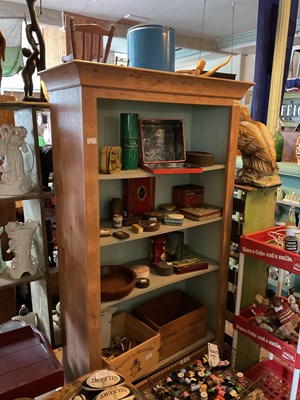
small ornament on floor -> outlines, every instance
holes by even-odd
[[[19,309],[19,314],[20,316],[24,316],[28,314],[29,314],[29,310],[24,303],[23,305],[22,303],[20,310]]]

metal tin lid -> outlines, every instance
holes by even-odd
[[[150,272],[150,268],[146,265],[135,265],[130,268],[136,273],[137,279],[144,278],[148,278]]]
[[[127,30],[127,34],[128,33],[132,31],[148,29],[156,29],[160,31],[170,31],[175,33],[175,32],[174,28],[171,27],[166,25],[152,24],[139,24],[131,27]]]
[[[173,274],[174,272],[174,267],[172,262],[165,261],[161,261],[157,263],[156,271],[158,275],[164,276],[168,276]]]
[[[150,284],[150,280],[147,278],[138,278],[136,282],[136,287],[139,288],[147,288]]]
[[[176,210],[176,205],[171,203],[163,203],[159,205],[159,209],[163,211],[171,212]]]

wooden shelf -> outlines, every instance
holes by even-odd
[[[156,176],[156,175],[140,168],[136,170],[123,170],[117,173],[111,174],[99,174],[99,180],[113,180],[135,178],[151,177]],[[201,173],[212,171],[225,169],[225,165],[223,164],[214,164],[213,166],[205,167],[203,167],[203,172]]]
[[[297,208],[300,208],[300,202],[296,202],[289,200],[277,200],[276,203],[288,207],[291,205],[293,205]]]
[[[7,274],[7,270],[2,274],[0,276],[0,290],[3,288],[15,287],[24,284],[29,283],[33,281],[38,281],[38,280],[46,278],[46,276],[44,273],[38,272],[33,276],[29,275],[23,277],[19,279],[14,279],[9,277]]]
[[[31,192],[25,194],[6,196],[1,194],[0,198],[1,214],[1,225],[5,226],[8,222],[12,222],[16,220],[25,221],[29,220],[36,221],[38,226],[34,233],[32,244],[32,252],[38,271],[32,276],[26,273],[19,279],[14,279],[9,277],[7,268],[0,276],[0,297],[2,302],[6,302],[0,315],[1,320],[0,323],[16,315],[17,311],[16,306],[16,287],[23,285],[30,285],[30,300],[27,301],[32,304],[32,309],[38,316],[38,328],[47,338],[49,342],[54,343],[51,308],[49,302],[47,282],[49,274],[48,255],[45,213],[45,203],[44,199],[52,193],[42,191],[42,170],[40,156],[40,150],[38,138],[38,114],[46,110],[49,111],[49,104],[41,102],[5,101],[0,103],[0,108],[2,115],[4,121],[14,126],[23,126],[26,130],[26,139],[27,153],[23,156],[24,170],[30,179],[33,188]],[[2,251],[5,252],[10,245],[6,235],[2,237]],[[5,261],[8,269],[12,261]],[[7,212],[10,208],[13,212]]]
[[[33,191],[22,195],[12,196],[0,196],[0,202],[10,202],[24,200],[28,200],[44,198],[45,196],[45,194],[43,192],[39,191]]]
[[[208,224],[217,222],[222,221],[222,217],[217,217],[208,220],[202,221],[195,221],[185,218],[182,226],[177,226],[167,225],[161,224],[159,230],[154,232],[144,232],[140,234],[133,232],[131,226],[127,227],[124,227],[121,229],[131,235],[129,238],[124,240],[119,240],[113,236],[105,237],[100,237],[100,247],[105,247],[105,246],[125,244],[131,241],[136,240],[153,237],[154,236],[161,235],[176,231],[188,229]],[[108,229],[112,232],[118,230],[112,228],[112,222],[105,220],[101,225],[101,229]]]
[[[128,300],[141,296],[145,295],[145,294],[166,286],[171,285],[175,283],[189,279],[215,271],[219,269],[219,265],[215,262],[206,258],[209,264],[207,269],[192,272],[181,274],[173,274],[169,276],[161,276],[151,269],[149,279],[150,279],[150,283],[149,287],[143,289],[135,288],[133,290],[129,295],[124,298],[119,299],[114,301],[106,302],[102,302],[102,310],[109,307]],[[129,264],[125,265],[128,266],[139,264],[144,264],[149,265],[149,259],[142,259],[133,261]],[[205,258],[204,256],[193,251],[192,257]]]

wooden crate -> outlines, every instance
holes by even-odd
[[[134,312],[137,317],[160,334],[160,339],[161,345],[159,353],[159,359],[161,360],[194,343],[205,336],[206,332],[206,307],[201,304],[195,299],[186,293],[180,290],[176,290],[151,301],[138,307]]]
[[[111,326],[111,336],[127,337],[139,343],[133,348],[109,361],[106,358],[102,357],[104,364],[115,371],[123,375],[127,381],[132,382],[152,371],[156,367],[159,360],[160,336],[157,332],[129,313],[124,312],[112,317]]]

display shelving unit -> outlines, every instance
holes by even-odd
[[[25,170],[30,178],[33,188],[31,192],[20,195],[0,195],[1,215],[2,224],[7,222],[16,220],[16,208],[20,209],[25,221],[30,220],[37,221],[38,227],[34,235],[33,240],[32,253],[35,257],[37,261],[37,273],[33,275],[25,274],[19,279],[14,279],[9,276],[8,272],[8,268],[0,275],[0,296],[2,307],[0,314],[1,323],[5,322],[11,318],[17,315],[16,304],[16,297],[17,287],[26,284],[30,284],[30,292],[32,307],[32,311],[37,314],[38,320],[38,329],[45,334],[49,341],[54,344],[54,337],[52,321],[52,309],[49,299],[49,276],[53,277],[57,272],[57,267],[49,268],[46,230],[45,223],[45,198],[50,194],[42,191],[42,178],[38,137],[37,114],[43,111],[49,111],[49,103],[35,102],[9,101],[0,101],[0,126],[4,123],[12,124],[16,126],[24,126],[28,132],[25,141],[27,148],[27,152],[23,157]],[[6,261],[8,266],[10,261]]]
[[[239,102],[252,83],[212,78],[201,78],[194,76],[151,70],[116,66],[75,60],[40,73],[49,93],[53,133],[54,174],[56,185],[56,207],[57,237],[60,271],[59,275],[62,321],[67,343],[63,350],[63,359],[67,382],[101,366],[101,311],[112,304],[118,307],[118,311],[130,311],[137,305],[175,288],[183,289],[207,306],[208,312],[208,325],[213,331],[211,338],[223,341],[224,329],[233,187],[234,187],[235,161],[229,152],[237,146],[239,116]],[[137,112],[140,118],[183,119],[186,149],[214,153],[216,163],[199,174],[169,174],[156,176],[155,205],[172,201],[172,186],[190,183],[205,186],[204,202],[223,207],[223,217],[199,223],[185,219],[183,226],[162,227],[158,232],[137,234],[130,230],[130,239],[121,241],[114,238],[99,238],[99,226],[110,214],[110,202],[112,198],[121,197],[123,180],[153,176],[141,169],[107,175],[99,173],[101,147],[105,145],[115,146],[120,144],[119,127],[120,113]],[[189,248],[198,254],[211,260],[207,270],[189,273],[182,276],[158,277],[151,271],[150,287],[144,291],[136,288],[130,295],[115,302],[100,302],[101,289],[100,274],[101,264],[133,264],[150,256],[150,236],[182,230]]]
[[[296,274],[300,274],[300,255],[285,250],[269,243],[274,233],[282,233],[283,228],[279,226],[277,227],[263,230],[241,236],[240,241],[240,247],[239,270],[237,286],[236,309],[235,311],[234,324],[236,331],[248,337],[262,347],[269,351],[272,359],[265,362],[266,367],[275,371],[283,381],[290,380],[292,385],[285,385],[285,388],[290,387],[290,399],[293,400],[297,398],[298,387],[300,368],[300,341],[296,344],[290,344],[256,325],[251,322],[251,316],[250,309],[256,309],[252,306],[241,310],[241,304],[244,268],[245,257],[251,257],[279,268]],[[273,356],[289,364],[292,369],[291,371],[287,368],[276,361]],[[233,345],[235,345],[236,335],[234,335],[234,341]],[[259,308],[255,310],[259,313]]]
[[[240,236],[261,230],[273,225],[274,221],[274,214],[276,206],[276,199],[277,187],[265,188],[258,188],[247,185],[235,185],[235,195],[233,203],[233,217],[231,234],[232,250],[236,249],[238,251],[230,253],[231,261],[231,268],[229,272],[228,315],[228,320],[226,340],[231,344],[232,338],[232,324],[235,308],[236,286],[237,284]],[[268,274],[263,274],[265,263],[249,258],[247,258],[244,269],[244,281],[248,284],[244,286],[242,302],[241,306],[244,307],[251,303],[256,293],[264,293],[268,280]],[[255,353],[259,360],[260,348],[246,337],[240,335],[236,348],[241,353],[245,347],[254,356]],[[259,281],[256,276],[260,277]]]

